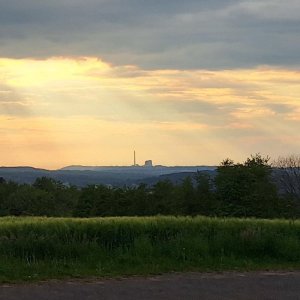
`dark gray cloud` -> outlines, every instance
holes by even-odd
[[[300,29],[300,2],[296,0],[209,0],[164,1],[158,0],[54,0],[50,1],[30,0],[0,0],[0,55],[8,57],[39,57],[69,55],[98,56],[116,64],[133,64],[152,69],[175,68],[187,69],[192,68],[207,68],[211,69],[252,67],[263,64],[286,66],[295,66],[300,60],[300,40],[298,36]]]

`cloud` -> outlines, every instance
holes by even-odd
[[[285,2],[277,0],[257,0],[253,1],[237,0],[216,0],[158,1],[122,0],[98,1],[94,0],[80,1],[59,0],[48,1],[26,0],[21,1],[14,0],[4,1],[0,2],[0,52],[3,57],[20,57],[81,56],[101,57],[117,65],[137,65],[143,69],[208,69],[249,68],[263,64],[295,67],[300,59],[300,41],[297,35],[300,29],[299,2],[295,0]]]
[[[0,114],[15,116],[26,116],[30,115],[30,111],[29,108],[30,104],[24,95],[21,94],[9,86],[5,84],[0,84]]]
[[[172,69],[150,70],[131,65],[116,66],[94,57],[55,57],[46,59],[0,59],[0,145],[7,162],[32,164],[46,167],[77,163],[86,164],[120,164],[126,160],[125,153],[131,153],[132,147],[136,147],[146,159],[150,157],[157,162],[168,164],[186,164],[217,163],[228,155],[238,160],[251,153],[260,152],[275,156],[286,152],[285,143],[288,143],[290,152],[296,151],[300,145],[297,136],[300,128],[299,115],[300,73],[293,69],[266,66],[248,69],[220,70],[176,70]],[[48,161],[49,153],[53,159]]]
[[[0,77],[2,73],[2,104],[7,104],[9,96],[10,104],[18,105],[22,108],[26,108],[39,116],[65,116],[84,115],[111,120],[146,120],[158,122],[189,121],[225,126],[230,118],[242,119],[253,119],[266,116],[277,115],[285,116],[297,110],[299,106],[298,96],[300,92],[300,73],[290,69],[263,67],[252,69],[226,70],[221,71],[195,70],[145,70],[135,66],[117,66],[111,65],[102,60],[90,57],[66,58],[58,57],[44,60],[24,59],[0,59]],[[282,83],[279,78],[285,78]]]
[[[272,20],[276,22],[281,21],[288,21],[292,22],[299,23],[300,15],[300,5],[299,1],[295,0],[289,0],[288,2],[284,2],[280,0],[250,0],[252,1],[246,0],[248,1],[242,1],[238,4],[228,9],[228,12],[235,14],[241,13],[242,12],[245,16],[249,15],[262,20]]]

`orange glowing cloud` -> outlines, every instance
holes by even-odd
[[[274,68],[266,66],[253,69],[207,71],[209,70],[144,70],[134,66],[115,66],[93,57],[56,57],[43,60],[0,58],[0,144],[2,153],[0,165],[32,165],[54,168],[68,164],[127,164],[132,148],[136,148],[146,160],[150,157],[161,164],[216,164],[224,157],[233,155],[236,160],[254,152],[265,152],[271,155],[284,148],[283,136],[292,141],[296,131],[300,130],[299,116],[300,72],[294,70]],[[300,141],[296,138],[291,145],[290,153],[300,147]]]

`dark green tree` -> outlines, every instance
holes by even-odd
[[[236,216],[243,216],[270,217],[275,216],[278,211],[278,198],[276,186],[271,179],[271,174],[272,170],[269,164],[269,158],[256,154],[247,159],[243,164],[239,163],[236,164],[232,161],[228,159],[224,160],[218,168],[215,183],[216,183],[217,195],[222,202],[222,210],[225,215]]]
[[[195,208],[196,213],[202,215],[210,216],[213,215],[217,215],[218,213],[219,206],[213,190],[213,180],[210,176],[209,174],[202,172],[198,172],[195,176],[196,185],[195,198],[196,203]]]
[[[150,200],[151,204],[150,213],[151,215],[155,215],[159,214],[164,215],[169,215],[174,213],[176,204],[175,203],[176,195],[174,186],[172,182],[168,180],[164,180],[156,183],[153,187],[150,194]]]
[[[178,187],[177,189],[178,191],[181,204],[180,213],[184,215],[196,215],[198,209],[195,194],[195,190],[193,184],[192,178],[190,177],[186,177],[183,181]]]
[[[2,204],[2,208],[6,215],[12,215],[19,216],[23,215],[42,216],[56,216],[56,208],[55,199],[53,195],[45,191],[39,190],[27,184],[17,186],[15,191],[9,194]]]
[[[91,185],[82,189],[79,199],[74,211],[74,215],[79,217],[100,216],[109,216],[113,215],[113,189],[110,188],[103,185]]]

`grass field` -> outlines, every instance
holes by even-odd
[[[207,218],[203,217],[152,217],[75,219],[45,218],[34,218],[28,217],[22,218],[6,217],[0,219],[0,282],[28,281],[55,278],[98,277],[131,275],[136,274],[154,274],[173,271],[205,271],[228,270],[288,269],[300,269],[300,221]]]

